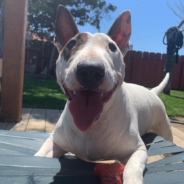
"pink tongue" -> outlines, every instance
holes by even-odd
[[[71,101],[69,105],[69,109],[73,117],[75,125],[78,126],[76,127],[82,131],[85,131],[89,129],[92,125],[93,123],[98,117],[101,113],[103,109],[103,104],[101,96],[101,93],[89,90],[82,90],[77,93]]]

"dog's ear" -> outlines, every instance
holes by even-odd
[[[58,50],[59,51],[63,48],[68,41],[77,34],[79,33],[79,31],[75,22],[72,15],[71,14],[67,8],[61,5],[59,5],[57,9],[57,14],[55,24],[55,31],[56,37],[55,35],[54,43]]]
[[[120,14],[118,18],[117,18],[107,34],[108,35],[112,38],[111,39],[115,41],[122,53],[125,57],[125,55],[129,49],[129,41],[131,34],[131,15],[130,11],[124,11],[124,12]]]

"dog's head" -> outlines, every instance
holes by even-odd
[[[59,56],[56,67],[57,81],[70,102],[69,109],[73,117],[75,125],[82,131],[88,130],[99,117],[103,110],[104,103],[108,103],[114,92],[123,82],[125,74],[125,66],[123,58],[129,49],[129,41],[131,33],[131,18],[130,11],[123,12],[116,20],[107,34],[98,33],[94,34],[87,33],[79,33],[78,29],[72,16],[68,10],[63,6],[59,6],[57,12],[57,16],[55,24],[55,31],[56,35],[55,40],[55,44],[59,52]]]

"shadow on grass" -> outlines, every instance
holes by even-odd
[[[170,95],[171,97],[179,99],[183,99],[184,101],[184,97],[180,97],[172,95]]]

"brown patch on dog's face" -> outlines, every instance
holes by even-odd
[[[66,61],[67,62],[77,51],[82,49],[87,41],[88,37],[87,38],[87,33],[80,33],[78,34],[74,37],[68,41],[68,42],[65,46],[60,52],[60,54],[64,56],[64,58]]]

